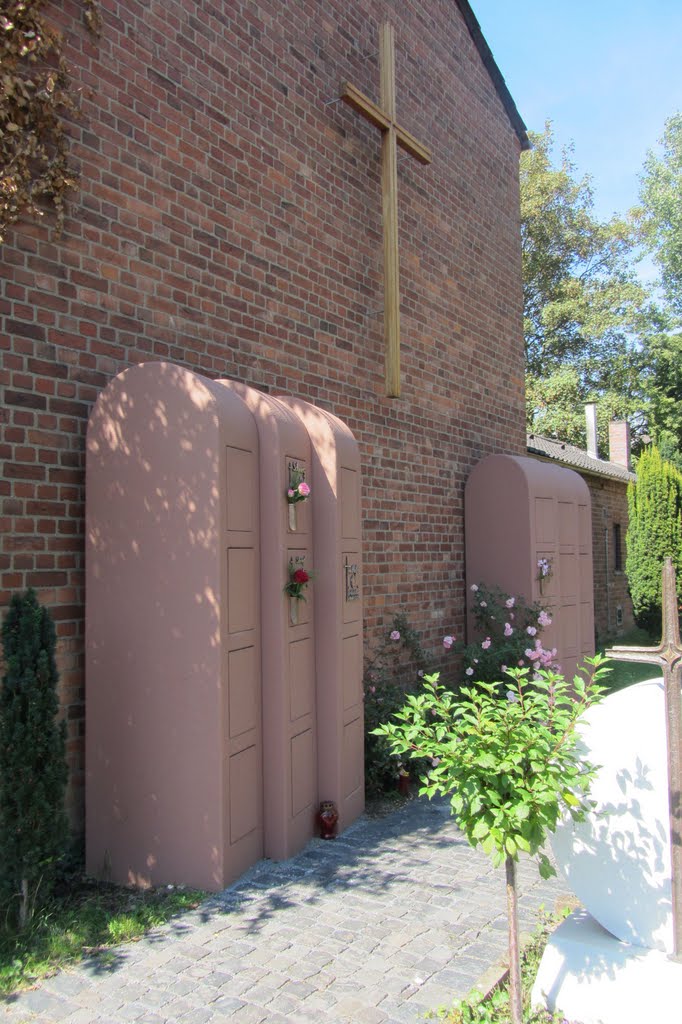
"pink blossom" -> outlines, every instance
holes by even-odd
[[[455,641],[455,637],[450,635],[446,635],[443,639],[443,645],[446,650],[449,650],[453,645]]]
[[[520,659],[517,664],[518,664],[519,667],[523,667],[524,666],[524,662],[523,659]]]
[[[546,611],[542,610],[539,615],[538,620],[538,624],[542,627],[546,627],[552,624],[552,619]]]
[[[507,699],[510,703],[519,703],[519,698],[518,694],[511,690],[509,690],[506,695]]]
[[[287,494],[288,498],[293,498],[295,495],[295,491],[291,488],[287,489]]]
[[[524,654],[525,652],[526,657],[531,658],[533,654],[533,653],[532,649],[528,648],[529,649],[525,649]]]
[[[376,687],[374,686],[370,686],[369,688],[369,692],[373,694],[376,692]]]
[[[505,623],[504,631],[504,635],[507,637],[511,636],[514,633],[513,628],[509,622]]]
[[[501,671],[506,673],[508,666],[504,664],[502,665],[501,666]]]
[[[393,630],[390,634],[390,639],[394,641],[396,641],[400,640],[401,636],[400,632],[397,630]]]
[[[437,757],[433,757],[431,760],[432,766],[435,767],[439,764],[440,764],[441,759]]]
[[[490,637],[486,637],[486,638],[481,644],[482,649],[486,650],[490,648],[491,644],[491,640]]]
[[[307,498],[310,494],[310,488],[308,484],[304,481],[298,485],[298,493],[302,496]]]
[[[505,603],[507,608],[510,609],[514,607],[515,605],[515,597],[511,596],[513,597],[508,598]]]
[[[474,670],[473,669],[472,667],[468,667],[465,672],[466,675],[469,676],[473,675]]]
[[[528,626],[526,630],[527,634],[531,636],[535,636],[537,632],[536,628],[532,626]]]
[[[478,585],[474,584],[472,584],[470,589],[471,589],[472,592],[477,592],[479,589]]]

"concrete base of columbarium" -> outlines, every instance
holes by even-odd
[[[584,1024],[640,1024],[649,1020],[661,1024],[679,1024],[682,1012],[682,964],[673,958],[672,898],[664,692],[662,678],[645,681],[613,694],[589,710],[580,726],[584,758],[599,766],[590,794],[596,805],[584,822],[563,821],[551,840],[556,863],[585,908],[572,914],[554,933],[545,950],[532,995],[534,1005],[560,1010],[568,1021]]]
[[[679,1024],[682,1004],[682,963],[672,961],[664,951],[637,946],[618,940],[600,925],[584,909],[573,913],[555,932],[549,941],[542,959],[532,994],[533,1005],[545,1006],[552,1012],[559,1010],[568,1021],[578,1021],[582,1024],[642,1024],[646,1021],[654,1021],[658,1024]]]

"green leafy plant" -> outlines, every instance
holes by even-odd
[[[56,721],[58,711],[55,627],[48,611],[39,605],[35,591],[13,597],[2,626],[2,640],[7,670],[0,691],[0,891],[10,919],[17,918],[20,926],[25,926],[39,902],[49,896],[57,863],[65,851],[67,824],[64,808],[67,767],[65,759],[65,723]]]
[[[509,927],[510,1003],[512,1024],[521,1024],[521,990],[515,865],[521,852],[539,856],[540,875],[547,877],[555,871],[541,848],[550,832],[554,831],[563,812],[580,821],[591,807],[587,794],[596,768],[582,759],[577,746],[576,725],[586,709],[599,699],[604,691],[598,682],[608,670],[601,655],[589,659],[570,684],[554,669],[508,669],[506,697],[500,698],[499,685],[480,681],[462,689],[458,697],[439,684],[439,674],[427,675],[420,693],[409,694],[401,711],[375,731],[388,740],[394,755],[430,759],[431,767],[419,791],[431,797],[439,793],[449,797],[451,809],[470,846],[480,845],[496,866],[505,865]]]
[[[390,743],[375,732],[378,726],[400,710],[405,701],[406,693],[415,690],[415,679],[419,681],[432,663],[422,645],[421,634],[411,626],[405,615],[396,614],[378,645],[366,660],[363,680],[365,731],[365,785],[367,796],[376,799],[396,793],[401,770],[405,770],[405,759],[392,753]],[[417,773],[419,766],[415,764],[410,767]]]
[[[637,463],[637,481],[628,485],[628,517],[626,571],[637,625],[654,635],[660,636],[662,604],[661,568],[666,556],[672,557],[682,598],[682,474],[672,465],[664,460],[656,448],[652,447],[643,453]]]

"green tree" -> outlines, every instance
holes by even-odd
[[[6,669],[0,692],[0,892],[12,918],[23,927],[29,919],[40,898],[48,895],[57,861],[63,853],[67,832],[64,797],[67,775],[65,756],[65,724],[57,721],[58,703],[57,692],[58,674],[55,662],[56,633],[49,611],[39,605],[34,590],[13,597],[2,626],[2,639]]]
[[[665,460],[670,462],[682,472],[682,333],[661,331],[646,339],[643,349],[641,385],[647,396],[647,432]]]
[[[547,123],[543,133],[530,133],[533,148],[522,154],[520,172],[522,251],[524,291],[524,329],[526,344],[527,373],[535,379],[545,378],[567,363],[577,366],[584,387],[601,386],[608,377],[610,362],[622,362],[624,352],[632,349],[631,335],[639,328],[646,292],[636,280],[630,259],[636,240],[635,223],[616,217],[603,224],[593,216],[593,197],[589,176],[577,180],[570,149],[563,149],[558,167],[553,164],[553,138],[551,124]]]
[[[637,364],[633,359],[629,376],[635,378],[630,386],[623,384],[623,393],[611,388],[599,391],[586,387],[576,366],[568,363],[543,379],[528,375],[526,381],[527,423],[529,432],[552,437],[584,449],[586,445],[586,429],[585,404],[591,400],[597,403],[598,446],[601,457],[606,457],[609,445],[609,422],[613,419],[629,419],[632,429],[632,447],[634,452],[640,451],[642,434],[648,429],[647,411],[650,406],[642,391],[642,376],[635,373]]]
[[[544,878],[555,872],[542,849],[549,833],[554,831],[563,812],[581,821],[590,807],[588,792],[595,768],[584,760],[577,743],[576,726],[584,710],[602,696],[598,680],[604,672],[603,659],[598,656],[570,684],[553,670],[538,669],[531,680],[528,669],[513,668],[506,673],[506,699],[499,696],[499,683],[479,683],[463,688],[457,697],[438,683],[438,674],[425,677],[422,692],[408,696],[402,710],[375,731],[390,742],[394,754],[430,759],[432,767],[422,782],[421,794],[449,796],[452,812],[471,847],[480,845],[496,866],[505,865],[508,903],[511,1017],[514,1024],[521,1024],[521,989],[516,881],[516,865],[520,852],[539,855],[540,871]]]
[[[649,151],[643,169],[640,194],[643,237],[644,244],[651,253],[661,272],[664,291],[668,300],[678,316],[682,314],[682,113],[677,112],[665,122],[664,132],[661,140],[662,152],[656,153]]]
[[[626,572],[637,624],[655,634],[660,634],[662,605],[661,570],[665,556],[671,556],[676,571],[679,591],[682,597],[682,474],[662,458],[657,448],[653,447],[643,452],[637,463],[637,481],[628,486],[628,512],[629,520],[626,543]]]

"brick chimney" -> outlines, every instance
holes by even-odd
[[[598,460],[599,457],[598,453],[597,426],[597,407],[596,403],[587,403],[585,406],[586,424],[587,442],[586,448],[588,456]]]
[[[609,456],[610,462],[629,470],[631,469],[630,458],[630,428],[629,423],[625,420],[612,420],[609,424],[609,447],[610,451]]]

